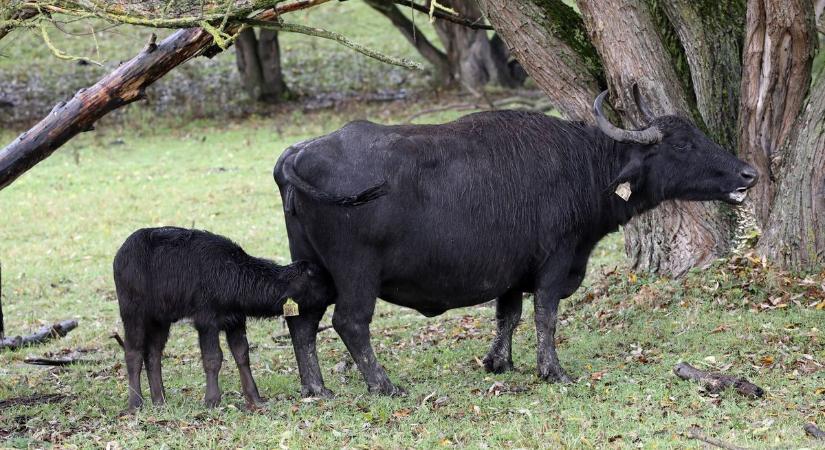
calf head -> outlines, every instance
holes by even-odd
[[[332,281],[326,271],[322,268],[313,263],[306,261],[298,261],[292,264],[296,273],[290,281],[289,286],[285,297],[294,298],[300,307],[312,308],[329,305],[334,300],[335,292]]]
[[[602,103],[608,91],[602,92],[594,101],[594,113],[600,130],[614,140],[625,143],[626,160],[619,175],[613,182],[613,186],[626,182],[630,183],[632,191],[655,201],[670,199],[693,200],[719,200],[738,205],[744,201],[747,190],[757,183],[758,175],[754,168],[736,157],[711,140],[697,127],[685,118],[674,116],[653,117],[640,98],[638,88],[634,85],[633,92],[637,105],[649,122],[649,126],[642,130],[623,130],[611,124],[602,114]]]

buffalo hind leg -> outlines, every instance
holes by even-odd
[[[169,336],[170,324],[157,324],[146,328],[144,359],[153,404],[157,406],[161,405],[165,403],[165,395],[162,377],[162,373],[161,360],[163,351]]]
[[[497,299],[496,304],[496,316],[497,332],[492,344],[491,348],[483,361],[486,371],[494,373],[502,373],[513,369],[512,352],[512,336],[520,320],[522,312],[522,292],[518,291],[509,291]]]
[[[319,323],[325,312],[325,308],[315,311],[300,311],[300,315],[286,318],[295,355],[297,361],[301,383],[301,396],[306,397],[322,397],[329,398],[334,396],[333,392],[325,387],[316,351],[316,341]]]
[[[206,377],[206,392],[204,398],[204,402],[207,407],[217,407],[220,403],[221,397],[221,393],[218,381],[218,377],[222,362],[223,357],[219,342],[219,330],[214,327],[204,327],[197,329],[199,336],[199,341],[201,352],[203,366]]]
[[[535,321],[537,333],[537,363],[539,376],[548,381],[571,382],[570,378],[562,368],[559,362],[555,345],[555,333],[560,299],[558,294],[546,289],[541,289],[536,292],[535,299]]]
[[[124,341],[125,361],[127,370],[129,390],[127,407],[129,412],[133,412],[144,404],[141,390],[141,382],[140,378],[143,365],[143,358],[145,347],[145,328],[142,321],[124,321]]]
[[[246,325],[243,323],[232,329],[226,331],[226,339],[239,371],[241,385],[247,408],[251,410],[266,402],[260,397],[258,389],[251,372],[250,366],[249,349],[248,341],[246,335]]]
[[[334,328],[342,339],[366,382],[370,393],[394,396],[406,395],[404,390],[392,384],[384,369],[378,362],[370,342],[370,324],[373,316],[377,294],[373,289],[364,289],[363,280],[353,275],[340,284],[336,278],[336,286],[339,292],[332,320]],[[342,286],[347,280],[355,280],[356,285],[352,282]]]

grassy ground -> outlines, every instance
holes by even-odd
[[[164,360],[169,405],[159,409],[149,407],[132,417],[120,417],[128,393],[120,348],[107,336],[120,328],[111,274],[111,257],[124,238],[137,227],[167,224],[204,228],[232,237],[250,252],[287,263],[288,249],[279,199],[270,171],[279,153],[292,142],[336,128],[345,118],[327,113],[308,115],[296,112],[288,116],[235,123],[199,122],[171,129],[104,130],[79,137],[0,194],[0,259],[3,265],[3,302],[9,334],[19,334],[58,319],[77,318],[81,326],[63,340],[15,352],[0,352],[0,399],[55,392],[68,396],[60,403],[0,408],[0,447],[22,447],[200,448],[457,447],[482,448],[635,447],[680,448],[700,446],[683,434],[694,425],[709,435],[745,446],[813,447],[800,430],[806,420],[825,424],[825,346],[822,278],[785,279],[747,258],[721,264],[678,283],[640,278],[621,269],[621,236],[610,236],[597,250],[587,287],[563,303],[559,339],[561,361],[578,382],[569,385],[545,384],[535,377],[535,338],[530,301],[514,340],[516,372],[493,376],[478,367],[494,333],[491,307],[467,308],[428,320],[414,312],[380,303],[372,326],[374,347],[392,378],[410,393],[401,399],[369,396],[356,369],[336,374],[332,367],[347,358],[344,346],[332,330],[321,333],[319,353],[328,386],[338,394],[335,400],[302,401],[291,347],[280,320],[251,322],[253,369],[262,392],[272,400],[264,413],[244,412],[235,365],[227,358],[221,377],[224,397],[221,409],[207,410],[200,404],[204,383],[194,331],[187,325],[175,326]],[[764,399],[747,400],[731,392],[708,396],[695,384],[676,380],[671,368],[682,359],[697,366],[744,375],[768,391]],[[25,356],[63,353],[81,349],[90,364],[66,368],[44,368],[23,364]],[[376,108],[359,114],[390,121]],[[425,119],[439,122],[449,117],[442,115]],[[406,112],[417,106],[397,105]]]

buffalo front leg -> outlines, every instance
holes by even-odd
[[[248,341],[246,335],[246,325],[243,323],[232,329],[226,331],[226,339],[239,371],[241,385],[246,405],[248,409],[254,409],[265,402],[260,396],[257,386],[252,375],[250,367],[249,348]]]
[[[319,323],[324,314],[325,308],[315,311],[301,311],[299,316],[287,317],[287,321],[292,343],[298,366],[301,383],[301,396],[306,397],[333,397],[334,393],[325,387],[316,351],[316,341]]]
[[[204,402],[207,407],[215,407],[220,404],[221,394],[218,379],[219,372],[221,368],[223,355],[219,343],[219,329],[212,327],[198,328],[199,340],[203,366],[206,377],[206,390],[204,398]]]
[[[560,301],[558,294],[552,293],[547,290],[539,290],[535,297],[535,321],[537,333],[537,359],[539,376],[548,381],[571,382],[570,378],[562,368],[559,362],[555,345],[555,335],[559,303]]]
[[[522,312],[522,293],[519,291],[509,291],[497,299],[496,304],[496,316],[497,332],[492,344],[491,348],[483,361],[485,369],[489,372],[496,373],[501,373],[513,369],[512,354],[512,338],[514,331],[520,320]]]

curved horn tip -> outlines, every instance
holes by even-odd
[[[602,115],[601,111],[601,107],[605,97],[609,94],[609,90],[603,90],[595,99],[593,105],[593,114],[596,116]]]

